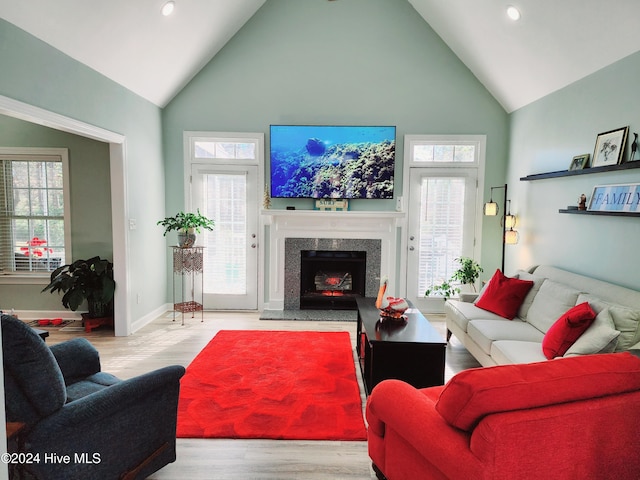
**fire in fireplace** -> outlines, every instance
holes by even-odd
[[[352,291],[352,276],[350,272],[336,272],[326,273],[319,271],[315,276],[314,284],[315,282],[316,291],[326,296],[343,296],[345,291]]]
[[[365,295],[366,251],[332,251],[302,250],[301,255],[300,309],[356,309],[355,298]]]

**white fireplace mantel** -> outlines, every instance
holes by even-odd
[[[376,239],[381,241],[381,256],[380,275],[388,277],[390,288],[398,284],[397,274],[398,242],[398,229],[402,227],[406,216],[404,212],[343,211],[294,210],[262,210],[261,215],[266,235],[269,240],[267,257],[265,265],[268,282],[268,290],[264,303],[265,310],[282,310],[284,306],[285,248],[285,239],[290,238],[355,239]]]

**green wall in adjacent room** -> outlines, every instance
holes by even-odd
[[[558,209],[577,205],[578,197],[583,193],[590,197],[594,185],[625,183],[640,183],[640,169],[543,180],[532,182],[522,182],[518,179],[529,174],[568,169],[573,157],[585,153],[593,154],[597,134],[627,126],[634,132],[640,132],[640,91],[637,86],[640,75],[640,53],[636,53],[511,114],[511,143],[509,158],[508,178],[512,201],[512,212],[520,217],[521,242],[516,246],[508,248],[507,266],[513,269],[539,264],[551,264],[638,290],[640,286],[640,252],[637,245],[640,234],[640,217],[586,216],[559,214]],[[630,132],[626,158],[633,136]]]
[[[5,116],[0,115],[0,147],[51,147],[68,149],[69,155],[71,208],[70,216],[72,237],[71,242],[73,259],[86,258],[97,255],[111,260],[113,256],[109,162],[109,149],[108,144]],[[21,309],[60,309],[60,297],[40,293],[42,285],[4,285],[0,291],[0,310]],[[29,298],[28,306],[16,300],[25,295]]]
[[[173,100],[163,111],[163,136],[166,161],[167,212],[174,212],[184,207],[184,173],[183,131],[264,132],[268,153],[270,124],[397,125],[396,196],[402,195],[403,141],[405,134],[483,134],[487,136],[486,186],[503,184],[508,144],[508,114],[406,0],[353,0],[338,2],[302,2],[298,0],[268,0],[215,57]],[[488,265],[500,265],[499,228],[485,228],[483,235],[482,261]],[[395,210],[394,200],[361,200],[350,202],[353,210]],[[272,209],[294,204],[299,209],[311,208],[311,201],[273,199]],[[270,178],[267,158],[265,178]]]

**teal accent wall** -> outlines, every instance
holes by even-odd
[[[578,197],[583,193],[590,197],[594,185],[623,183],[640,183],[640,169],[527,182],[519,182],[520,177],[535,173],[568,169],[573,157],[585,153],[593,155],[597,134],[629,125],[631,132],[640,132],[640,97],[638,86],[640,75],[640,53],[636,53],[511,114],[511,143],[509,155],[508,178],[512,201],[512,212],[520,217],[521,240],[517,246],[507,246],[507,271],[539,264],[552,264],[569,270],[603,279],[635,289],[640,289],[640,251],[638,247],[640,236],[640,217],[586,216],[559,214],[558,209],[577,204]],[[633,136],[630,132],[626,157],[628,157]]]
[[[504,184],[508,143],[508,114],[406,0],[351,0],[338,2],[286,0],[268,0],[264,5],[163,111],[164,146],[166,157],[166,187],[167,211],[174,212],[184,207],[183,131],[263,132],[269,152],[269,124],[397,125],[396,195],[402,195],[403,139],[405,134],[487,134],[486,186]],[[500,228],[491,225],[483,234],[483,264],[500,265]],[[350,202],[353,210],[395,210],[395,200],[362,200]],[[312,209],[312,201],[273,199],[272,208],[281,209],[289,204],[301,209]],[[265,178],[269,178],[268,157]]]
[[[67,148],[69,153],[71,209],[70,218],[72,231],[71,246],[74,259],[83,258],[99,255],[103,258],[113,259],[113,250],[111,216],[111,201],[108,144],[5,116],[0,115],[0,147],[46,147]],[[41,294],[42,285],[3,285],[0,291],[0,309],[52,309],[52,303],[59,307],[60,297]],[[17,299],[26,297],[28,302],[21,301],[18,306]],[[91,203],[85,200],[91,198]]]
[[[127,248],[130,260],[126,274],[128,278],[131,318],[138,319],[166,304],[166,244],[160,228],[156,226],[156,221],[165,217],[164,170],[161,132],[161,110],[156,106],[0,18],[0,63],[2,70],[0,77],[0,95],[4,96],[114,132],[125,136],[126,217],[136,220],[137,229],[127,231]],[[82,189],[74,187],[74,211],[80,210],[88,221],[92,207],[98,205],[102,208],[106,200],[103,195],[108,179],[95,180],[94,171],[85,168],[71,181],[75,185],[83,185]],[[95,249],[105,253],[109,239],[102,244],[93,234],[75,231],[81,239],[74,238],[74,255],[87,255]],[[31,310],[37,302],[37,308],[42,307],[41,298],[35,300],[31,289],[24,288],[13,290],[11,303],[14,308]],[[60,301],[50,294],[40,294],[48,297],[49,308],[62,309]],[[112,221],[108,216],[100,217],[96,215],[91,221],[99,224]],[[97,201],[94,195],[93,188],[102,196]]]

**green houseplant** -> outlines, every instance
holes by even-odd
[[[459,262],[460,266],[452,275],[449,279],[441,283],[432,286],[425,291],[425,296],[429,296],[433,294],[442,296],[446,299],[461,291],[459,285],[470,285],[475,293],[475,283],[483,269],[477,262],[470,258],[464,257],[460,257],[455,260]]]
[[[60,266],[50,274],[50,283],[41,291],[59,292],[63,292],[62,303],[64,307],[76,311],[85,299],[88,307],[88,316],[92,318],[98,318],[112,315],[112,301],[114,296],[115,284],[113,277],[113,264],[107,260],[96,256],[86,260],[77,260],[71,264]]]
[[[198,209],[196,213],[186,212],[178,212],[174,217],[167,217],[163,220],[158,221],[157,224],[165,227],[164,236],[171,231],[178,231],[178,245],[181,247],[192,247],[196,239],[195,232],[201,233],[201,229],[213,230],[215,224],[214,221],[202,215]]]

